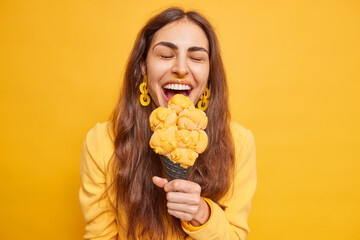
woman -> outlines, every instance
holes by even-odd
[[[212,27],[205,18],[195,12],[186,12],[178,8],[170,8],[149,20],[139,33],[128,62],[120,98],[111,121],[95,125],[89,132],[84,143],[81,161],[81,173],[82,185],[79,193],[80,201],[86,224],[86,232],[85,239],[186,239],[245,239],[249,231],[247,222],[251,201],[256,185],[255,152],[254,138],[251,132],[243,127],[230,121],[227,85],[217,39]],[[209,119],[206,131],[210,140],[206,151],[199,156],[189,174],[188,180],[179,180],[167,181],[159,158],[148,145],[151,133],[148,118],[153,109],[160,106],[166,107],[169,100],[176,93],[184,94],[205,111]]]

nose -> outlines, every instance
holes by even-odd
[[[172,68],[172,73],[176,75],[176,77],[183,78],[187,75],[189,70],[187,65],[186,58],[184,57],[178,56],[174,62],[174,64]]]

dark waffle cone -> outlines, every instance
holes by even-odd
[[[164,167],[169,181],[176,179],[182,179],[186,180],[187,178],[188,172],[190,168],[185,168],[181,166],[181,165],[170,160],[168,157],[161,155],[160,158]]]

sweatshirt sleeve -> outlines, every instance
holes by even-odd
[[[107,133],[106,124],[97,124],[89,131],[83,144],[81,157],[80,168],[81,186],[79,192],[79,200],[85,223],[85,232],[84,239],[94,239],[99,240],[112,239],[116,239],[117,235],[117,228],[115,212],[111,204],[107,193],[106,192],[106,164],[111,157],[112,153],[111,146],[111,142]]]
[[[224,212],[216,203],[211,201],[212,207],[212,211],[211,216],[206,225],[206,226],[196,231],[190,229],[183,225],[183,230],[192,238],[196,240],[206,240],[210,239],[217,240],[245,240],[249,233],[249,228],[247,223],[247,219],[250,212],[252,198],[255,192],[257,180],[256,169],[256,158],[254,137],[251,131],[237,124],[233,123],[232,127],[232,131],[235,147],[236,167],[233,185],[229,192],[220,202],[227,207]]]

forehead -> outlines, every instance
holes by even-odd
[[[191,21],[186,19],[181,19],[166,25],[160,29],[155,33],[153,38],[151,42],[151,47],[157,43],[163,41],[170,42],[180,47],[185,47],[185,48],[194,46],[206,48],[204,49],[209,50],[209,45],[208,40],[204,31],[197,25]]]

